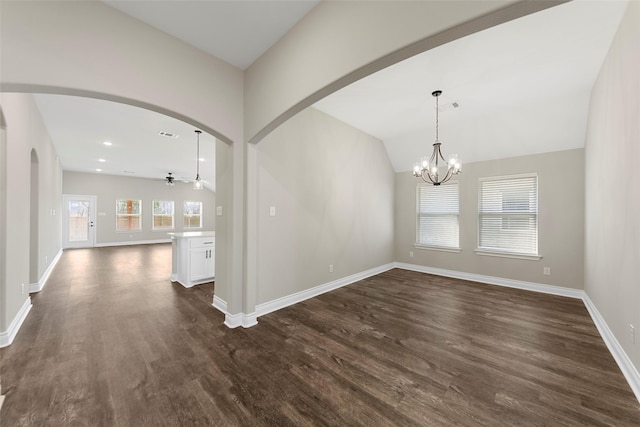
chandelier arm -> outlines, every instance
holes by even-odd
[[[444,178],[441,182],[442,183],[444,183],[448,181],[452,178],[453,174],[452,172],[452,168],[448,168],[447,173]]]
[[[443,156],[441,151],[441,147],[439,144],[438,149],[438,154],[441,160],[442,159],[445,163],[449,163],[447,161]]]
[[[430,179],[429,180],[425,179],[424,174],[423,172],[420,176],[421,179],[426,183],[433,183],[433,181],[431,181],[431,179],[429,175],[426,176]]]
[[[434,160],[437,161],[437,157],[438,145],[437,147],[435,143],[434,145],[434,149],[430,158],[429,161],[430,164],[434,162]]]

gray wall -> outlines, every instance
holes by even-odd
[[[173,187],[166,186],[163,180],[73,172],[65,171],[63,177],[63,194],[90,195],[97,195],[96,241],[96,245],[104,245],[131,242],[168,241],[167,230],[152,230],[152,200],[173,200],[175,204],[174,231],[210,231],[215,230],[215,193],[207,189],[199,190],[194,190],[191,184],[176,182]],[[142,230],[138,232],[115,232],[115,203],[116,199],[137,199],[142,200]],[[203,229],[196,229],[184,230],[182,219],[184,201],[203,201]]]
[[[0,38],[2,90],[44,92],[86,96],[123,102],[156,111],[185,121],[217,137],[224,134],[227,141],[242,141],[244,73],[231,65],[113,8],[100,1],[3,1],[0,17]]]
[[[592,91],[591,105],[585,152],[586,173],[585,178],[587,188],[585,210],[586,219],[585,236],[585,290],[637,370],[640,371],[640,227],[638,223],[640,216],[640,95],[640,2],[631,1]],[[629,330],[629,323],[636,327],[635,345]]]
[[[396,174],[396,220],[395,225],[396,249],[395,258],[400,262],[470,273],[578,289],[583,289],[584,169],[584,150],[576,149],[551,153],[463,164],[463,173],[457,177],[460,184],[460,253],[453,253],[415,248],[416,218],[416,186],[419,181],[408,172]],[[477,245],[478,178],[531,172],[538,173],[539,223],[539,253],[543,258],[537,261],[477,255],[474,251]],[[543,267],[551,267],[551,276],[543,276]],[[415,253],[413,259],[408,255],[411,250]]]
[[[5,160],[0,166],[5,176],[6,186],[3,191],[6,204],[2,204],[3,216],[6,220],[6,230],[2,237],[4,241],[6,258],[2,272],[2,281],[0,288],[0,332],[5,332],[27,299],[30,280],[30,263],[38,263],[34,272],[39,279],[60,250],[60,203],[62,191],[62,171],[55,151],[32,96],[22,94],[0,93],[0,104],[6,123],[6,143]],[[33,243],[38,246],[30,248],[31,230],[31,155],[34,149],[38,159],[38,183],[34,185],[39,192],[38,211],[32,216],[37,219],[38,237]],[[35,256],[30,256],[32,250]],[[22,284],[25,288],[23,293]]]
[[[382,142],[312,108],[308,108],[285,123],[256,146],[258,167],[257,234],[257,304],[262,303],[379,266],[393,261],[393,208],[394,174]],[[273,206],[276,210],[276,216],[270,216],[269,208]],[[329,263],[334,265],[334,273],[329,273]]]
[[[215,283],[215,295],[228,303],[231,289],[230,279],[232,243],[230,238],[232,223],[231,219],[232,213],[231,192],[233,175],[232,160],[232,147],[218,140],[216,142],[216,205],[222,209],[222,214],[216,217],[216,239],[215,264],[216,268]]]

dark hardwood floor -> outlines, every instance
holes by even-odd
[[[42,293],[33,296],[34,306],[12,346],[0,350],[2,386],[6,396],[0,415],[1,426],[190,426],[194,425],[241,426],[302,426],[306,425],[361,426],[471,426],[587,425],[640,426],[640,407],[591,320],[581,301],[440,277],[395,269],[260,318],[257,327],[230,330],[223,325],[223,315],[212,307],[213,282],[188,289],[170,281],[170,244],[65,251]]]

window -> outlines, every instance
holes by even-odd
[[[445,184],[438,186],[428,185],[430,186],[418,185],[417,190],[417,220],[416,245],[428,247],[459,250],[459,185],[456,181]]]
[[[116,201],[116,231],[136,231],[141,230],[141,200],[120,199]]]
[[[202,228],[202,202],[188,201],[184,201],[184,228]]]
[[[174,201],[153,201],[153,230],[170,230],[174,228]]]
[[[478,248],[479,252],[484,251],[538,257],[538,214],[537,175],[533,174],[505,177],[481,178],[479,185],[479,213]]]

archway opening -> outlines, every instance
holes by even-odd
[[[39,280],[39,198],[40,200],[39,183],[40,167],[37,153],[35,149],[31,149],[30,177],[30,205],[29,210],[30,214],[29,251],[30,255],[29,270],[29,284],[36,284]]]

